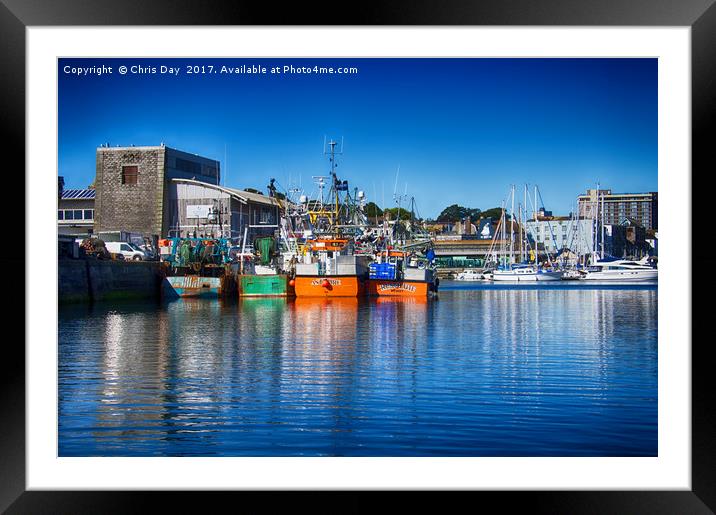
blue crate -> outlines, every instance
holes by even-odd
[[[386,279],[391,280],[395,279],[396,275],[396,265],[389,263],[373,263],[369,265],[369,277],[375,279]]]

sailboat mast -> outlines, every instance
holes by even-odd
[[[534,216],[535,228],[537,228],[537,185],[535,185],[534,202],[533,201]],[[539,263],[539,245],[538,241],[535,241],[535,266],[538,267]]]
[[[604,239],[605,235],[604,218],[604,196],[600,191],[601,203],[601,210],[600,208],[601,216],[601,259],[604,260],[604,249],[605,243]]]
[[[599,198],[599,192],[600,184],[601,183],[597,182],[597,189],[596,198],[592,204],[593,230],[593,240],[592,257],[592,261],[594,261],[598,252],[599,236],[598,216]]]
[[[518,203],[518,217],[519,233],[520,251],[519,253],[520,257],[520,261],[523,261],[523,253],[524,249],[523,238],[523,227],[524,223],[522,217],[522,207],[520,203]]]
[[[526,225],[527,219],[527,185],[525,182],[524,193],[524,221]],[[524,254],[523,260],[527,261],[527,250],[526,245],[524,245],[528,237],[528,233],[525,229],[524,240],[521,245],[525,246],[523,256]]]
[[[504,265],[504,263],[506,252],[506,224],[505,207],[506,201],[503,199],[502,206],[501,221],[502,225],[501,236],[501,252]]]
[[[515,201],[514,197],[515,189],[514,185],[512,185],[511,190],[511,212],[510,235],[510,262],[514,264],[514,201]]]

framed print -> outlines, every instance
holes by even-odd
[[[514,2],[428,9],[396,3],[338,24],[323,11],[270,13],[231,3],[217,3],[212,11],[162,2],[140,5],[3,2],[2,10],[4,125],[8,149],[24,147],[25,192],[26,352],[5,364],[2,507],[10,512],[126,510],[140,494],[116,490],[464,490],[511,501],[514,489],[533,511],[713,512],[714,506],[713,404],[708,401],[707,339],[692,337],[708,317],[690,282],[702,263],[693,230],[708,204],[690,193],[710,190],[708,127],[713,124],[714,8],[711,2],[607,5]],[[7,267],[20,267],[17,254],[7,253]]]

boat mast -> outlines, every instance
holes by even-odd
[[[511,187],[511,212],[510,235],[510,264],[514,263],[514,215],[515,187],[513,184]]]
[[[605,234],[604,219],[604,196],[600,190],[601,204],[601,210],[600,208],[601,216],[601,259],[604,260],[604,248],[605,244],[604,239]]]
[[[537,185],[535,185],[534,202],[533,201],[534,216],[535,228],[537,229]],[[537,270],[539,267],[539,243],[536,239],[535,244],[535,265]],[[535,233],[538,231],[536,230]]]
[[[335,198],[335,208],[333,224],[338,225],[339,198],[337,176],[336,172],[335,149],[337,142],[332,140],[327,143],[330,147],[330,156],[329,160],[331,164],[331,176],[333,180],[333,186]]]
[[[521,262],[524,261],[523,254],[524,250],[523,237],[523,228],[524,222],[522,218],[522,207],[520,203],[518,203],[518,220],[519,230],[520,254],[519,252]]]
[[[503,266],[506,255],[506,225],[505,206],[506,202],[504,199],[502,202],[501,225],[502,223],[501,236],[501,253],[503,261]]]
[[[524,222],[526,225],[527,219],[527,185],[525,182],[524,193]],[[527,249],[525,243],[528,238],[528,235],[525,224],[524,241],[520,243],[525,247],[523,260],[526,261],[527,259]]]
[[[595,259],[598,248],[598,200],[600,184],[601,183],[597,182],[597,196],[596,200],[592,204],[593,232],[592,259],[592,265]]]

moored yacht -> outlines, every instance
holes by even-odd
[[[648,255],[642,259],[637,261],[623,259],[609,258],[597,260],[594,264],[588,267],[586,273],[582,279],[587,280],[612,281],[653,281],[658,279],[658,269],[648,264]]]
[[[535,265],[528,265],[516,264],[506,268],[499,268],[493,271],[492,278],[495,281],[516,281],[520,282],[533,281],[556,281],[561,280],[562,275],[561,271],[543,269]]]
[[[473,269],[466,269],[456,275],[455,279],[459,281],[476,281],[485,280],[483,273]]]

